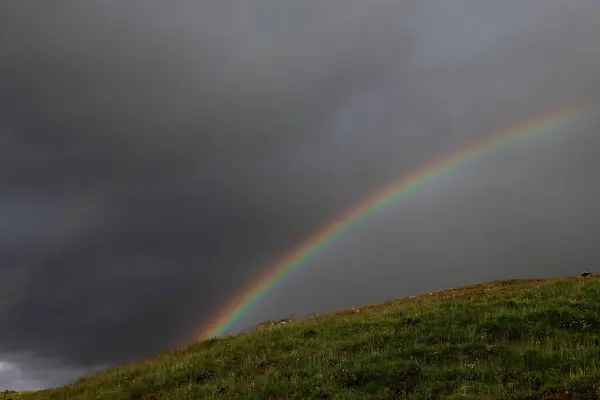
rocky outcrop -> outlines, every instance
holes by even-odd
[[[292,319],[282,319],[277,321],[271,320],[266,321],[259,323],[261,324],[256,325],[256,330],[261,330],[274,327],[274,326],[281,325],[289,323],[293,321]]]

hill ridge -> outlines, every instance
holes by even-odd
[[[203,340],[180,348],[163,352],[153,358],[120,366],[83,377],[71,385],[45,391],[0,394],[0,400],[45,399],[335,399],[442,399],[446,398],[529,399],[600,399],[600,278],[587,273],[574,277],[500,280],[431,292],[294,320],[263,322],[255,330],[226,337]]]

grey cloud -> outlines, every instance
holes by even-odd
[[[63,365],[55,360],[43,360],[31,358],[31,354],[21,353],[19,354],[10,354],[7,358],[0,360],[0,387],[5,388],[11,388],[8,390],[32,390],[43,389],[56,384],[56,382],[68,382],[73,381],[82,375],[106,368],[106,366],[98,366],[91,368],[71,368]],[[19,365],[27,365],[27,369],[23,370]]]
[[[363,1],[249,2],[223,0],[209,5],[180,1],[167,7],[157,1],[131,3],[62,1],[58,6],[24,1],[1,5],[0,37],[11,38],[0,45],[0,191],[11,194],[0,201],[1,262],[0,353],[28,352],[33,355],[12,362],[31,375],[36,359],[55,359],[73,370],[137,359],[186,341],[245,283],[300,240],[392,179],[464,144],[533,117],[574,103],[588,105],[598,103],[600,55],[595,51],[600,7],[590,1],[510,3],[422,1],[407,2]],[[544,154],[532,148],[527,163],[513,151],[455,175],[453,186],[441,182],[384,218],[377,218],[311,263],[245,318],[239,329],[264,319],[292,313],[306,314],[349,305],[472,280],[530,274],[578,272],[595,255],[583,232],[595,227],[595,159],[597,125],[591,122],[578,135],[562,135],[563,142],[545,139]],[[519,245],[509,221],[529,217],[520,240],[538,243],[501,258],[505,250]],[[548,234],[548,216],[554,214],[574,241]],[[553,182],[560,188],[544,205],[539,203]],[[72,379],[65,375],[43,385],[58,384]],[[529,261],[530,271],[505,265],[522,265]],[[306,290],[312,291],[315,302],[305,300]],[[503,196],[503,206],[492,201]],[[554,250],[544,250],[544,239]]]

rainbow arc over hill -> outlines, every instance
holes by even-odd
[[[197,335],[201,339],[222,336],[232,329],[239,320],[275,287],[279,284],[294,270],[306,264],[314,255],[361,222],[381,210],[407,197],[431,181],[438,179],[469,162],[484,157],[518,142],[571,126],[592,113],[591,107],[571,107],[557,110],[509,128],[437,159],[399,178],[336,219],[328,223],[286,254],[277,262],[256,278],[230,302],[217,312],[217,316]]]

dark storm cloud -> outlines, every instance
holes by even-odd
[[[0,355],[17,370],[34,380],[41,367],[34,360],[54,359],[65,365],[64,374],[43,382],[47,386],[71,379],[80,369],[143,357],[188,339],[240,285],[293,244],[388,180],[424,161],[479,136],[573,102],[588,104],[598,100],[600,56],[595,51],[599,7],[592,2],[501,3],[422,1],[405,3],[348,1],[278,2],[259,0],[252,2],[219,1],[207,6],[188,1],[165,5],[161,2],[66,2],[50,4],[23,1],[1,5],[0,48],[0,191],[11,194],[0,201],[0,237],[11,238],[0,247],[2,293]],[[431,221],[414,219],[410,226],[420,231],[419,240],[394,225],[387,237],[404,238],[412,250],[399,255],[386,247],[368,267],[389,273],[398,258],[423,262],[422,254],[447,238],[432,233]],[[290,305],[289,310],[307,313],[355,302],[342,286],[329,293],[312,284],[319,304]],[[338,254],[327,269],[312,276],[302,291],[314,280],[336,280],[350,260]],[[357,261],[380,248],[367,234],[360,254],[348,251]],[[569,176],[580,176],[591,168],[581,157]],[[494,240],[511,240],[504,233],[488,241],[478,240],[477,248],[494,248]],[[579,146],[565,147],[558,160],[572,159]],[[507,211],[495,210],[489,223],[507,218]],[[394,296],[404,295],[409,287],[379,291]],[[588,150],[599,143],[593,135],[584,135]],[[287,308],[267,309],[274,316],[288,313]],[[412,273],[412,283],[423,276]],[[31,356],[10,357],[25,352]]]
[[[259,43],[251,53],[244,53],[244,37],[234,37],[235,4],[223,2],[210,6],[198,6],[191,2],[165,7],[156,2],[132,5],[66,2],[51,7],[25,2],[4,7],[2,62],[2,186],[17,200],[3,206],[3,215],[11,216],[2,233],[20,241],[18,246],[4,246],[2,351],[30,351],[39,357],[57,357],[68,363],[91,365],[137,358],[189,338],[203,318],[272,251],[281,246],[282,221],[263,221],[267,213],[255,195],[255,186],[237,187],[245,181],[261,181],[260,171],[271,167],[269,158],[287,147],[316,140],[320,126],[347,96],[381,77],[406,51],[407,39],[381,36],[381,26],[373,26],[369,11],[356,14],[350,8],[334,15],[334,5],[306,11],[314,15],[305,22],[316,26],[300,36],[280,31],[278,39]],[[61,195],[72,204],[60,218],[12,221],[20,214],[58,216],[51,200]],[[273,15],[258,16],[251,23],[267,24]],[[284,8],[282,17],[295,21]],[[100,227],[90,222],[101,217]]]

